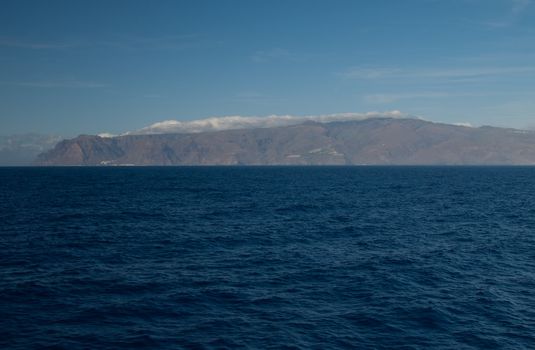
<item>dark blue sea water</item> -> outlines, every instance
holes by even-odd
[[[0,168],[0,349],[336,349],[535,349],[535,168],[525,167],[181,167],[171,168]]]

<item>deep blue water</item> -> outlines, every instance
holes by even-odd
[[[333,349],[338,348],[395,349],[535,349],[535,167],[509,167],[181,167],[175,168],[1,168],[0,176],[0,349],[132,349],[136,348],[167,349]]]

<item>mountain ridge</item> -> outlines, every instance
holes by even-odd
[[[230,165],[526,165],[535,164],[535,132],[486,126],[477,128],[439,123],[410,118],[371,118],[362,120],[321,122],[309,121],[294,125],[266,128],[240,129],[193,133],[175,133],[105,137],[82,135],[76,138],[59,142],[53,150],[40,154],[35,161],[36,165]]]

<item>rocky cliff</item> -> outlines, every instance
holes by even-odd
[[[351,165],[368,164],[427,165],[442,164],[446,165],[535,164],[535,132],[489,127],[474,128],[429,122],[416,119],[373,118],[368,120],[324,123],[308,122],[299,125],[271,128],[237,130],[184,134],[130,135],[107,138],[84,135],[58,143],[54,149],[39,155],[35,163],[39,165]]]

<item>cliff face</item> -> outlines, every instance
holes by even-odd
[[[475,128],[433,123],[414,119],[390,119],[386,118],[330,123],[306,123],[293,126],[259,129],[235,130],[189,134],[131,135],[108,138],[86,135],[60,142],[53,150],[40,154],[36,161],[37,165],[250,165],[342,165],[375,164],[380,165],[397,164],[401,165],[418,164],[482,165],[487,164],[535,164],[535,133],[517,130],[487,127]]]

